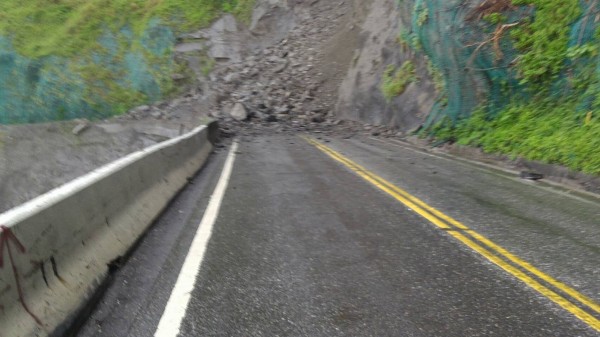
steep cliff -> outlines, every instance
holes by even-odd
[[[371,123],[392,125],[406,131],[420,129],[422,135],[433,135],[442,140],[481,147],[486,151],[504,153],[552,163],[557,163],[590,173],[600,173],[600,124],[598,120],[600,101],[598,42],[598,1],[518,0],[373,0],[356,13],[363,13],[361,43],[340,92],[337,110],[338,115]]]

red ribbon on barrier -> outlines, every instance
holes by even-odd
[[[17,251],[23,254],[27,252],[24,246],[14,234],[10,228],[0,225],[0,269],[3,269],[4,265],[4,248],[5,246],[8,253],[8,257],[11,265],[16,285],[20,303],[28,314],[34,319],[37,324],[41,326],[43,325],[40,319],[30,310],[25,301],[18,270],[14,262],[13,253],[11,249],[11,243],[14,244]]]

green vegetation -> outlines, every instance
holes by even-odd
[[[398,70],[393,64],[388,66],[383,75],[381,89],[385,98],[389,101],[403,93],[409,84],[417,80],[414,64],[410,61],[406,61]]]
[[[496,13],[491,13],[484,16],[483,17],[484,20],[492,24],[496,24],[503,23],[507,21],[507,17],[504,15],[500,13],[494,12]]]
[[[171,77],[172,73],[186,73],[176,62],[172,51],[177,37],[181,33],[205,27],[224,13],[232,13],[245,23],[250,20],[255,0],[27,0],[1,0],[0,5],[0,93],[0,123],[25,123],[78,118],[103,118],[122,113],[136,105],[157,101],[177,91]],[[202,72],[209,73],[214,64],[212,60],[202,59]]]
[[[565,65],[572,24],[582,13],[579,0],[513,0],[513,5],[535,5],[535,15],[533,20],[525,19],[511,33],[515,46],[521,53],[517,66],[523,83],[542,84],[534,89],[538,90],[546,86],[559,75]]]
[[[439,35],[441,22],[422,20],[415,6],[413,17],[413,33],[404,33],[401,40],[406,46],[412,47],[411,37],[418,35],[427,57],[427,69],[435,84],[439,99],[432,121],[426,133],[439,139],[482,148],[485,152],[503,154],[562,165],[591,174],[600,174],[600,50],[600,25],[596,19],[597,3],[577,0],[489,0],[468,15],[466,30],[461,22],[454,34],[480,34],[480,43],[468,41],[461,44]],[[475,100],[469,94],[475,91],[473,79],[486,78],[488,94]],[[447,9],[436,3],[424,0],[441,15],[456,15],[449,2]],[[455,66],[463,65],[473,73],[455,73]],[[480,105],[472,112],[468,105],[475,101]],[[466,55],[454,54],[456,50],[469,50]],[[444,83],[454,83],[458,89],[451,87],[445,87]],[[447,98],[451,91],[453,101],[448,104]],[[448,55],[440,55],[440,50],[448,51]]]
[[[418,26],[422,26],[426,23],[429,18],[429,11],[427,7],[424,7],[417,10],[418,11],[417,24]]]
[[[446,84],[445,79],[440,69],[427,57],[425,57],[426,59],[427,72],[433,81],[437,95],[443,99],[447,100],[446,94]]]
[[[216,61],[212,58],[207,55],[204,55],[201,59],[201,71],[204,76],[208,76],[209,75],[216,64]]]
[[[231,13],[232,13],[242,22],[246,24],[250,24],[252,18],[253,10],[256,0],[237,0],[231,2],[231,6],[229,10],[224,10]]]
[[[149,22],[158,18],[177,32],[181,32],[207,25],[223,12],[230,12],[245,20],[249,19],[255,0],[81,0],[31,0],[24,2],[20,0],[1,0],[0,5],[0,35],[9,37],[16,49],[21,55],[32,58],[47,56],[70,56],[97,48],[97,40],[108,29],[116,32],[127,25],[139,37],[148,26]]]
[[[418,36],[414,33],[410,32],[406,29],[402,29],[399,33],[397,37],[397,41],[400,45],[402,48],[406,48],[411,49],[417,52],[421,51],[422,47],[421,42]]]
[[[576,102],[570,101],[563,102],[558,105],[552,100],[528,103],[514,104],[497,117],[490,119],[483,109],[478,110],[468,119],[451,128],[450,123],[439,123],[435,131],[438,138],[452,140],[462,145],[480,146],[485,152],[509,154],[514,157],[522,156],[529,159],[565,165],[573,169],[592,174],[600,174],[600,119],[592,113],[578,114],[573,113],[576,109]]]

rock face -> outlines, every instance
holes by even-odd
[[[353,60],[340,87],[338,99],[335,111],[339,118],[360,121],[376,125],[386,125],[395,127],[403,131],[411,130],[421,125],[434,104],[436,96],[435,88],[427,72],[423,57],[417,58],[414,52],[401,48],[398,42],[398,31],[410,29],[410,17],[404,18],[401,11],[397,10],[397,0],[373,0],[370,5],[363,1],[357,0],[355,7],[356,26],[362,28],[362,36],[360,45],[354,52]],[[403,94],[389,101],[384,96],[381,90],[382,77],[388,65],[399,65],[408,60],[415,62],[418,81],[409,85]]]
[[[241,57],[241,50],[243,46],[242,36],[239,33],[238,25],[235,18],[231,15],[226,15],[213,24],[213,25],[209,31],[209,35],[208,37],[211,42],[209,54],[214,60],[226,60],[239,61]]]
[[[254,37],[256,45],[262,48],[269,46],[286,37],[291,29],[296,26],[296,16],[293,10],[295,5],[293,1],[283,0],[262,0],[257,2],[254,10],[249,29]]]
[[[288,0],[257,0],[251,21],[248,25],[240,22],[232,15],[225,15],[215,22],[208,28],[180,36],[181,42],[174,47],[178,58],[185,60],[196,75],[199,81],[206,76],[207,69],[211,68],[210,63],[215,61],[219,63],[240,62],[250,54],[273,44],[285,37],[295,25],[295,18],[293,6],[288,5]]]

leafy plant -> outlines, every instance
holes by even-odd
[[[429,11],[427,7],[423,7],[418,9],[417,8],[418,15],[417,20],[417,24],[418,26],[422,26],[426,23],[429,18]]]
[[[389,65],[384,72],[381,87],[384,97],[389,101],[403,93],[409,84],[417,80],[414,64],[410,61],[405,61],[400,68],[397,69],[394,65]]]
[[[495,12],[483,16],[483,20],[484,20],[492,24],[498,24],[503,23],[507,21],[507,17],[501,13]]]
[[[575,46],[568,48],[566,53],[566,57],[572,60],[574,60],[586,57],[593,57],[598,56],[598,46],[591,43],[587,43],[587,44]]]
[[[520,156],[528,159],[565,165],[573,169],[592,174],[600,174],[600,124],[591,113],[575,114],[576,102],[569,100],[559,104],[551,98],[527,103],[513,103],[495,118],[489,118],[484,107],[479,108],[469,119],[464,120],[453,126],[446,121],[437,126],[434,132],[440,138],[453,140],[460,144],[481,147],[485,152],[509,154],[514,157]]]
[[[485,102],[466,119],[456,121],[446,117],[433,126],[430,131],[441,140],[455,141],[459,144],[481,147],[486,152],[507,154],[511,156],[565,165],[573,169],[593,174],[600,174],[600,124],[597,117],[600,106],[600,74],[598,67],[600,29],[596,29],[596,34],[592,37],[583,38],[585,25],[595,15],[591,7],[586,14],[592,17],[582,19],[582,3],[578,0],[511,0],[510,6],[505,0],[494,2],[484,2],[488,5],[497,3],[501,11],[493,11],[484,6],[475,16],[499,27],[508,27],[513,45],[519,54],[511,65],[517,71],[521,84],[530,89],[524,95],[513,97],[513,101],[499,111],[493,111]],[[507,83],[504,79],[492,79]],[[503,12],[517,10],[509,14]],[[498,48],[507,46],[498,44]]]
[[[510,32],[515,46],[521,53],[517,65],[523,83],[538,85],[536,89],[542,88],[557,77],[563,69],[568,51],[569,36],[572,23],[582,14],[579,0],[513,0],[513,5],[526,6],[534,6],[535,12],[531,20],[525,20]]]

